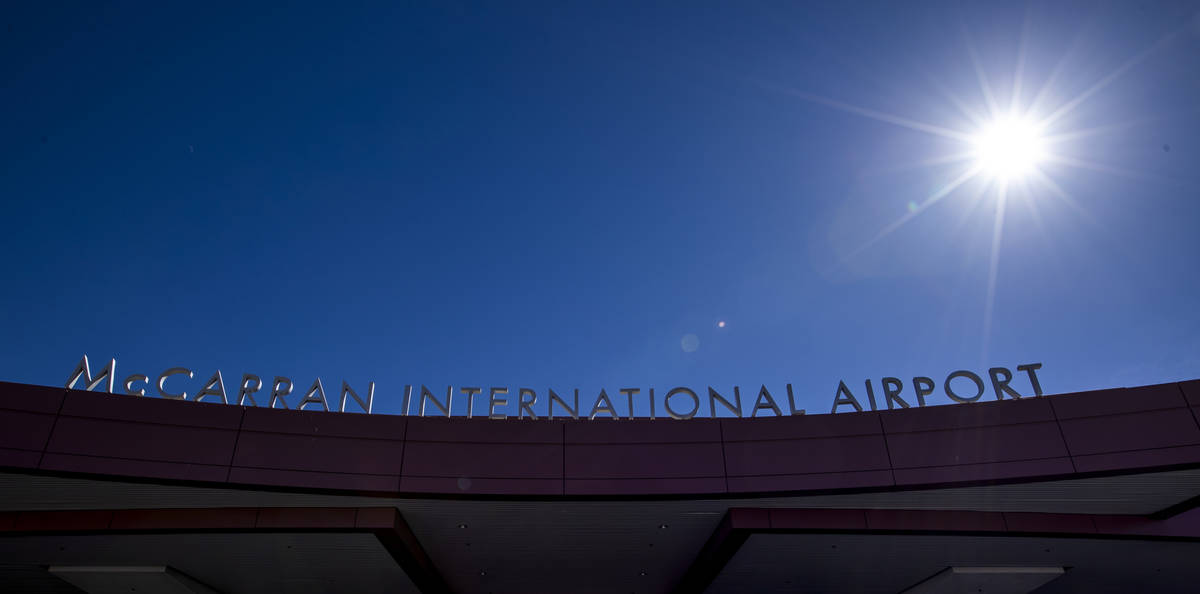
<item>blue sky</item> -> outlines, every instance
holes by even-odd
[[[327,388],[376,381],[379,412],[398,412],[403,385],[503,386],[616,395],[619,388],[740,387],[749,402],[763,383],[780,399],[787,382],[809,412],[828,412],[840,379],[860,391],[864,379],[909,378],[1041,361],[1041,386],[1049,393],[1200,378],[1200,141],[1200,21],[1194,3],[889,3],[822,6],[803,3],[580,3],[395,3],[264,7],[46,2],[5,7],[0,38],[0,188],[7,226],[0,238],[0,380],[60,386],[84,352],[98,362],[118,358],[118,377],[184,365],[198,376],[178,386],[193,393],[218,368],[230,385],[244,373],[289,376],[302,388],[320,375]],[[935,200],[973,161],[937,162],[963,151],[964,141],[928,129],[974,135],[993,104],[1009,105],[1015,104],[1049,123],[1056,159],[1038,164],[1044,178],[1012,180],[1001,204],[999,181],[977,174]]]

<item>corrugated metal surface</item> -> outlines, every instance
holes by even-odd
[[[923,509],[1123,514],[1148,514],[1200,493],[1200,470],[1178,471],[1036,483],[802,497],[674,500],[583,501],[551,500],[538,501],[392,498],[295,493],[103,481],[74,478],[0,473],[0,510],[19,510],[277,506],[347,507],[392,505],[398,508],[452,589],[463,592],[556,592],[569,583],[578,592],[662,592],[682,576],[727,509],[734,507]],[[771,553],[772,564],[788,564],[789,554]],[[893,552],[884,547],[870,554],[889,555]],[[326,553],[336,557],[339,543]],[[354,549],[349,555],[367,554]]]
[[[1200,543],[1009,537],[820,534],[776,535],[753,535],[705,592],[712,594],[791,592],[795,593],[846,592],[889,594],[900,592],[951,566],[1048,566],[1069,568],[1065,575],[1036,590],[1037,594],[1131,592],[1193,593],[1200,578]]]
[[[23,579],[33,587],[48,586],[52,581],[33,580],[38,576],[36,568],[54,565],[164,565],[172,567],[218,591],[230,594],[273,592],[333,593],[338,592],[416,594],[416,588],[374,536],[369,534],[202,534],[168,535],[141,535],[39,536],[0,539],[0,556],[9,565],[0,567],[0,583],[9,588],[8,573]]]

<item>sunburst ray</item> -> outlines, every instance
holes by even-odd
[[[1008,194],[1008,182],[1003,180],[998,188],[989,261],[984,317],[982,349],[982,358],[985,364],[988,357],[988,351],[990,346],[995,297],[998,274],[1001,241],[1003,233],[1005,213]]]
[[[786,90],[786,92],[796,97],[812,102],[880,121],[939,136],[966,142],[970,142],[970,135],[959,131],[884,112],[847,103],[805,92],[796,90]]]
[[[951,193],[964,183],[975,177],[978,172],[977,168],[971,168],[917,205],[917,208],[882,229],[869,240],[843,257],[840,262],[844,263],[875,244],[910,221],[932,205]]]
[[[1061,118],[1068,114],[1092,96],[1118,79],[1131,69],[1174,39],[1177,34],[1173,32],[1165,35],[1149,47],[1124,62],[1110,73],[1099,80],[1075,97],[1071,99],[1053,111],[1040,122],[1043,127],[1048,127]]]

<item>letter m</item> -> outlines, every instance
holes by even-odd
[[[110,360],[107,366],[100,371],[97,376],[93,377],[90,371],[88,359],[85,354],[67,381],[65,387],[68,389],[73,389],[78,380],[82,377],[84,381],[84,389],[90,391],[95,389],[105,379],[107,379],[107,392],[112,393],[113,391],[115,375],[115,358]]]

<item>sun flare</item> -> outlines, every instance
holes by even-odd
[[[1027,52],[1024,37],[1016,53],[1010,88],[996,95],[989,81],[994,76],[986,71],[967,34],[967,49],[978,85],[979,105],[957,95],[952,86],[933,79],[934,86],[958,112],[957,117],[943,121],[928,121],[847,102],[796,89],[788,89],[789,94],[800,99],[949,141],[954,148],[949,152],[908,163],[894,170],[929,168],[942,177],[933,189],[918,195],[898,193],[891,205],[898,212],[893,220],[840,256],[838,265],[844,265],[951,196],[969,196],[968,211],[988,198],[992,228],[981,344],[985,360],[990,338],[1006,212],[1012,199],[1041,226],[1041,205],[1060,203],[1084,218],[1091,218],[1084,205],[1057,181],[1065,168],[1142,177],[1138,172],[1125,170],[1073,154],[1085,138],[1098,137],[1131,124],[1126,123],[1080,128],[1068,117],[1178,35],[1173,31],[1118,65],[1075,94],[1062,96],[1060,74],[1068,70],[1070,51],[1042,80],[1038,89],[1026,75]],[[945,125],[956,119],[960,123],[974,123],[969,128]],[[939,113],[952,113],[939,107]]]
[[[1046,158],[1045,142],[1038,125],[1020,117],[998,118],[987,125],[972,138],[975,159],[980,171],[989,176],[1004,181],[1018,180],[1035,171],[1037,167]]]

